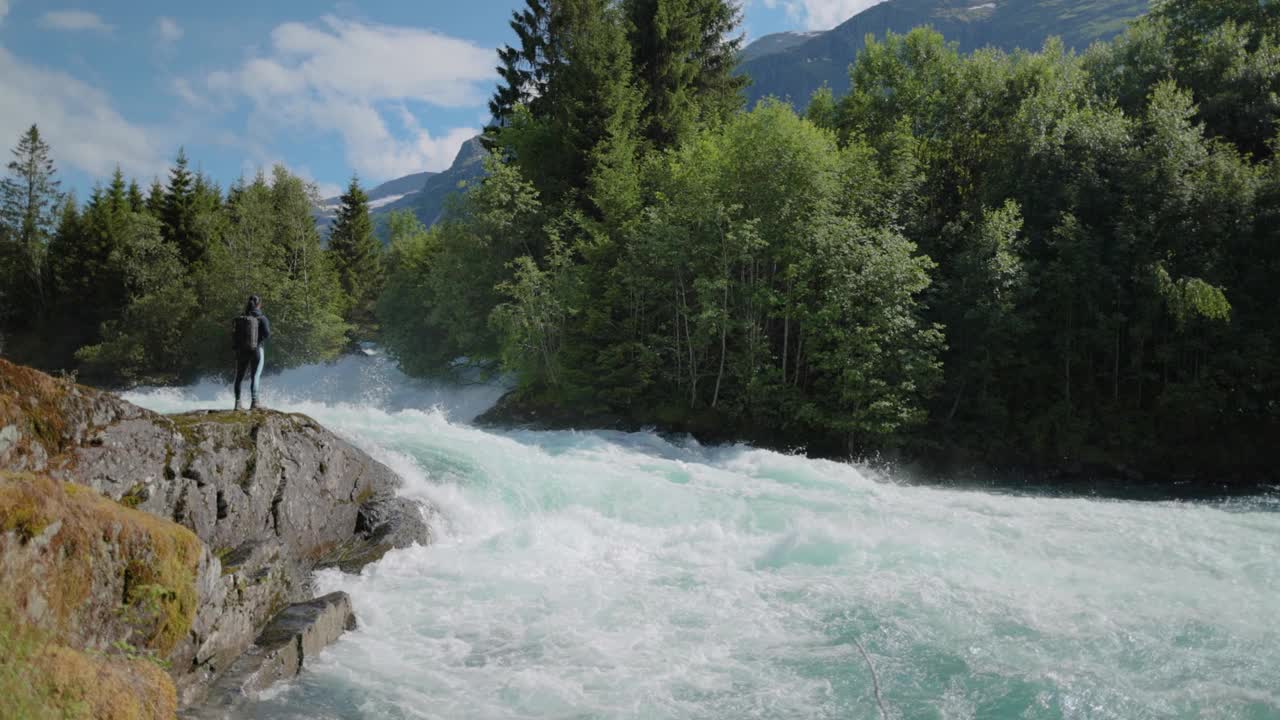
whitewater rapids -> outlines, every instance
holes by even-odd
[[[270,407],[308,414],[388,464],[406,480],[402,493],[438,507],[435,545],[393,552],[358,576],[325,570],[317,578],[318,590],[350,592],[361,624],[311,663],[301,679],[273,690],[245,711],[245,718],[334,719],[682,718],[736,720],[750,718],[880,718],[870,668],[856,645],[860,640],[877,672],[886,711],[893,718],[1250,718],[1280,719],[1280,501],[1267,497],[1216,503],[1148,503],[1008,495],[912,486],[861,467],[742,447],[705,447],[648,433],[488,431],[468,424],[503,392],[495,386],[447,388],[409,381],[381,358],[350,357],[333,366],[304,368],[264,378],[264,400]],[[182,390],[143,390],[125,397],[162,413],[231,405],[228,387],[205,383]]]

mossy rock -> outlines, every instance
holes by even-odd
[[[75,647],[103,647],[121,639],[142,652],[158,658],[167,657],[190,630],[197,607],[196,576],[204,547],[188,529],[158,517],[126,507],[84,487],[36,475],[0,472],[0,565],[6,576],[6,588],[0,595],[49,636]]]
[[[23,467],[22,459],[30,457],[53,457],[66,448],[67,432],[67,418],[63,407],[65,398],[76,386],[71,383],[59,380],[34,370],[0,360],[0,428],[12,433],[14,446],[6,448],[7,455],[16,460],[11,466]]]
[[[174,684],[167,674],[156,665],[144,659],[116,656],[78,650],[58,643],[48,634],[29,625],[23,615],[7,602],[0,602],[0,700],[3,716],[28,720],[137,720],[175,717],[177,704]]]

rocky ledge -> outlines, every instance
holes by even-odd
[[[328,597],[312,604],[311,572],[327,565],[355,572],[392,548],[430,541],[423,508],[394,494],[399,481],[393,472],[305,416],[266,411],[248,413],[206,412],[167,416],[146,411],[113,396],[0,360],[0,573],[0,614],[9,614],[29,632],[0,636],[0,645],[37,640],[100,659],[118,655],[168,670],[177,709],[193,716],[234,704],[236,694],[258,689],[271,679],[291,676],[306,658],[352,623],[349,600]],[[161,697],[157,716],[172,716]],[[309,621],[314,630],[298,629],[299,617]],[[114,716],[95,709],[93,717]]]

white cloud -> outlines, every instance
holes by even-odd
[[[166,45],[172,45],[177,43],[184,35],[184,30],[173,18],[165,17],[159,17],[156,26],[156,31],[162,43]]]
[[[178,78],[172,81],[171,88],[174,94],[176,95],[189,105],[198,106],[202,103],[202,99],[195,91],[188,80],[182,78]]]
[[[109,174],[118,163],[127,174],[143,177],[164,174],[167,162],[157,150],[163,146],[155,132],[129,123],[112,106],[110,98],[103,92],[66,74],[28,64],[0,47],[0,104],[5,110],[0,116],[0,145],[12,143],[33,123],[37,123],[50,144],[55,161],[62,167],[70,166],[99,177]]]
[[[308,166],[302,166],[292,167],[282,161],[276,161],[269,164],[270,168],[277,164],[283,165],[292,174],[300,178],[305,182],[312,185],[318,200],[342,195],[344,188],[335,183],[320,182],[315,179],[313,174]],[[262,168],[269,178],[270,173],[268,168]]]
[[[785,0],[788,14],[805,24],[808,30],[824,30],[833,28],[859,13],[884,1],[882,0]],[[765,0],[766,7],[776,7],[779,0]]]
[[[9,4],[8,0],[0,0],[0,23],[2,23],[9,10]]]
[[[335,183],[315,183],[317,192],[320,198],[328,198],[341,196],[346,188]]]
[[[327,16],[316,24],[286,23],[273,30],[269,52],[250,59],[237,69],[210,73],[205,79],[209,91],[226,99],[243,98],[250,103],[249,131],[262,143],[264,137],[302,128],[341,134],[348,163],[365,178],[388,178],[413,172],[446,169],[462,142],[479,132],[478,128],[453,128],[437,138],[425,129],[407,108],[408,101],[456,109],[484,104],[494,73],[494,50],[426,29],[370,24]]]
[[[48,11],[39,19],[40,26],[49,29],[63,31],[91,31],[109,33],[114,29],[112,25],[108,24],[99,16],[92,12],[76,10]]]

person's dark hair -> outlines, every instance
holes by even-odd
[[[245,314],[248,314],[260,307],[261,303],[260,298],[256,295],[249,295],[245,309]]]

